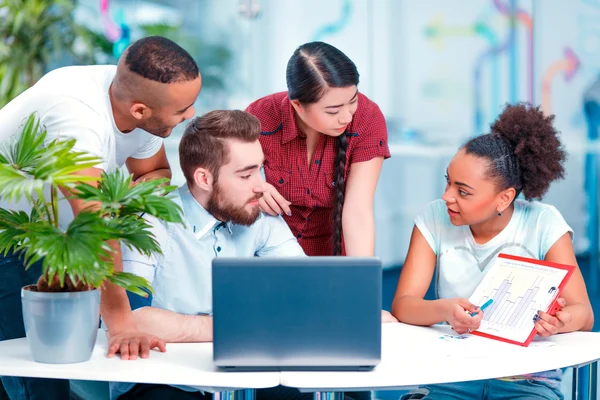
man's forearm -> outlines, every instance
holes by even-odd
[[[185,315],[162,309],[153,307],[143,307],[134,312],[134,319],[140,330],[162,338],[168,342],[174,343],[181,342],[211,342],[213,338],[213,324],[212,317],[207,315]]]
[[[111,335],[119,334],[121,332],[138,329],[136,328],[128,298],[125,289],[106,280],[101,291],[101,298],[100,309],[103,321]],[[115,272],[122,272],[122,256],[119,243],[116,241],[110,241],[109,245],[114,249],[113,258]]]
[[[105,282],[104,286],[101,291],[101,298],[100,309],[103,321],[111,335],[115,335],[128,330],[136,330],[136,328],[129,302],[125,289],[117,285],[110,282]]]
[[[158,169],[139,176],[140,177],[134,177],[134,181],[137,182],[141,182],[154,179],[167,178],[170,180],[172,178],[172,174],[170,168],[165,168],[161,169]]]

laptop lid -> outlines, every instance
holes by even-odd
[[[381,303],[382,267],[379,258],[327,257],[255,258],[215,258],[212,265],[214,334],[214,361],[220,367],[238,369],[370,369],[381,360]]]

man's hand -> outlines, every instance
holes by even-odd
[[[112,358],[115,354],[120,353],[121,359],[124,360],[133,360],[137,359],[138,355],[142,358],[148,358],[150,354],[150,350],[156,348],[161,352],[166,352],[166,342],[158,337],[140,332],[136,330],[130,330],[114,335],[110,335],[107,330],[108,346],[107,358]]]

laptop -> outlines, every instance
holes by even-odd
[[[381,338],[382,266],[379,258],[333,257],[254,258],[215,258],[212,264],[212,272],[214,363],[223,369],[236,371],[263,370],[370,370],[381,360]]]

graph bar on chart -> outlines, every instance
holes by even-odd
[[[511,286],[510,276],[504,280],[498,288],[490,292],[490,297],[494,300],[492,304],[484,313],[484,320],[489,321],[493,318],[498,308],[501,304],[501,300],[503,300],[505,295],[509,290]]]
[[[528,289],[523,297],[512,315],[509,319],[506,325],[510,326],[515,327],[519,326],[523,319],[528,315],[529,309],[531,306],[532,300],[537,293],[540,287],[536,286]]]

